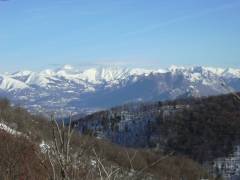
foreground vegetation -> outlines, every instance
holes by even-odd
[[[0,179],[6,180],[21,179],[54,179],[84,179],[88,180],[95,179],[107,179],[105,180],[117,179],[179,179],[183,178],[191,180],[199,179],[202,177],[207,177],[206,171],[197,163],[189,159],[182,156],[176,156],[172,153],[165,154],[161,154],[148,149],[131,149],[118,146],[104,140],[97,139],[93,137],[80,135],[76,132],[72,131],[72,127],[64,127],[61,125],[40,116],[31,115],[24,109],[17,107],[11,107],[8,101],[4,99],[0,101],[0,114],[1,124],[4,124],[14,131],[10,132],[0,129]]]

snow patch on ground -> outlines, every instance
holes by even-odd
[[[11,128],[5,124],[4,123],[0,123],[0,130],[4,130],[4,131],[13,135],[20,135],[23,134]]]
[[[42,141],[42,142],[39,146],[41,150],[42,153],[46,153],[50,150],[50,146],[46,143],[44,142],[46,141]]]

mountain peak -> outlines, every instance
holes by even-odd
[[[67,64],[65,65],[60,69],[67,70],[73,70],[74,69],[72,65]]]
[[[168,68],[168,71],[173,72],[175,72],[179,70],[183,70],[186,69],[186,68],[182,66],[172,65]]]
[[[24,70],[22,71],[18,71],[12,74],[11,75],[15,77],[20,76],[27,76],[31,74],[33,72],[29,70]]]

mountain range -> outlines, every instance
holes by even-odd
[[[172,66],[166,69],[155,69],[129,68],[113,66],[95,67],[83,69],[74,67],[70,65],[66,65],[56,69],[46,69],[38,72],[30,71],[20,71],[13,73],[6,73],[0,74],[0,96],[9,98],[15,104],[23,106],[32,112],[48,112],[59,111],[77,113],[88,113],[122,104],[139,101],[161,101],[194,96],[195,97],[215,95],[229,93],[229,91],[240,91],[240,69],[226,68],[217,68],[197,66],[193,67],[184,67]]]

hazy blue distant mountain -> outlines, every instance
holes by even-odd
[[[66,65],[61,68],[55,69],[47,69],[39,72],[25,71],[21,71],[11,74],[0,75],[0,95],[9,97],[13,102],[24,106],[31,111],[42,111],[47,112],[64,110],[66,112],[73,112],[75,113],[92,111],[134,101],[150,101],[174,99],[179,97],[198,96],[205,96],[221,94],[230,92],[222,84],[234,91],[240,91],[240,69],[225,68],[195,67],[181,67],[173,66],[167,69],[153,69],[125,68],[113,66],[82,69],[76,69],[69,65]]]

